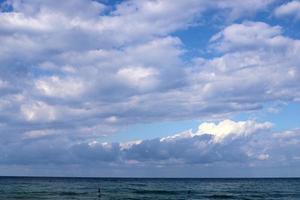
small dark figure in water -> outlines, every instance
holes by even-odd
[[[191,190],[188,190],[187,197],[187,198],[191,198]]]
[[[101,195],[101,191],[99,187],[98,189],[98,196],[100,199]]]

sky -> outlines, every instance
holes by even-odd
[[[53,0],[0,0],[0,175],[31,176],[151,177],[300,177],[300,167],[300,0],[116,0],[71,0],[67,1]]]

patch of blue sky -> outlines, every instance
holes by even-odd
[[[209,26],[204,24],[198,24],[182,30],[176,31],[175,33],[171,34],[176,37],[179,37],[184,45],[184,47],[186,51],[183,57],[184,60],[188,61],[196,57],[199,57],[208,58],[212,57],[210,53],[207,51],[206,47],[208,46],[210,38],[218,31],[218,28],[213,26]]]
[[[6,3],[6,0],[0,0],[0,11],[3,12],[11,12],[13,9],[13,7],[9,4]]]
[[[300,127],[300,103],[294,102],[286,104],[284,103],[278,103],[266,104],[263,109],[258,111],[252,112],[248,112],[240,113],[233,117],[233,120],[257,120],[262,122],[266,122],[266,121],[270,122],[274,124],[273,130],[278,131],[283,131],[288,130],[299,129]]]
[[[187,120],[183,121],[163,122],[157,123],[139,124],[130,126],[120,131],[116,134],[107,136],[103,140],[111,142],[123,142],[137,140],[141,140],[157,138],[169,136],[178,133],[191,129],[195,131],[201,122],[200,120]],[[261,122],[270,122],[274,124],[273,130],[278,131],[290,130],[300,128],[300,103],[290,103],[288,104],[279,103],[275,104],[265,105],[264,109],[259,111],[239,113],[230,119],[238,121],[253,120],[257,120]]]
[[[282,28],[282,32],[284,36],[289,37],[295,39],[300,39],[300,33],[299,35],[300,29],[300,25],[299,27],[300,21],[300,20],[294,19],[293,18],[289,16],[283,17],[277,17],[273,14],[268,12],[261,12],[263,13],[258,13],[253,19],[253,21],[257,21],[264,22],[270,25],[271,26],[279,26]]]
[[[200,57],[208,59],[212,58],[216,56],[221,55],[217,52],[211,51],[210,52],[208,48],[211,37],[217,33],[224,28],[224,25],[234,23],[242,23],[246,21],[251,21],[264,22],[272,26],[278,26],[282,27],[282,31],[284,36],[293,38],[294,39],[299,39],[300,25],[299,27],[300,20],[293,20],[289,17],[278,18],[272,14],[275,8],[284,3],[289,2],[284,0],[274,2],[267,10],[264,10],[253,15],[241,17],[233,21],[228,21],[226,24],[226,20],[219,16],[214,16],[215,12],[206,13],[201,17],[201,21],[196,21],[194,24],[187,28],[179,30],[173,33],[172,32],[172,36],[179,37],[184,45],[186,51],[182,58],[186,61],[188,61],[196,57]]]
[[[162,122],[156,123],[138,124],[130,126],[127,127],[117,133],[112,135],[108,135],[107,137],[100,138],[100,140],[102,140],[106,142],[124,142],[138,140],[144,140],[164,137],[172,135],[188,130],[192,129],[193,131],[197,129],[198,126],[201,122],[198,120],[184,120],[186,121],[182,121]]]

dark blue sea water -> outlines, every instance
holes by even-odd
[[[122,199],[141,200],[153,199],[157,200],[202,199],[250,199],[300,199],[300,179],[140,179],[130,178],[126,179],[122,178],[47,178],[13,177],[0,177],[0,200],[13,199],[24,199],[29,200],[36,199],[75,200],[73,199],[116,200]],[[101,188],[101,196],[98,195],[98,188]]]

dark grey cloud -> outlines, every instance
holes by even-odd
[[[148,168],[149,167],[163,169],[176,166],[184,166],[188,167],[197,166],[223,166],[223,169],[230,166],[234,169],[241,166],[257,169],[263,166],[282,167],[292,167],[298,164],[300,155],[299,147],[300,137],[299,130],[292,130],[280,132],[275,132],[271,130],[272,126],[269,122],[261,123],[253,121],[237,121],[226,120],[218,123],[202,123],[196,131],[190,130],[168,137],[122,143],[106,143],[94,141],[77,143],[71,144],[67,137],[61,137],[58,139],[49,135],[44,135],[40,133],[34,133],[28,134],[24,141],[12,144],[1,144],[1,153],[0,162],[2,166],[11,165],[18,165],[27,167],[34,166],[43,166],[45,169],[44,173],[47,173],[48,167],[61,167],[62,171],[66,167],[76,166],[80,168],[88,167],[106,170],[109,168],[112,172],[115,170],[125,170],[129,168],[138,170],[142,167]]]

